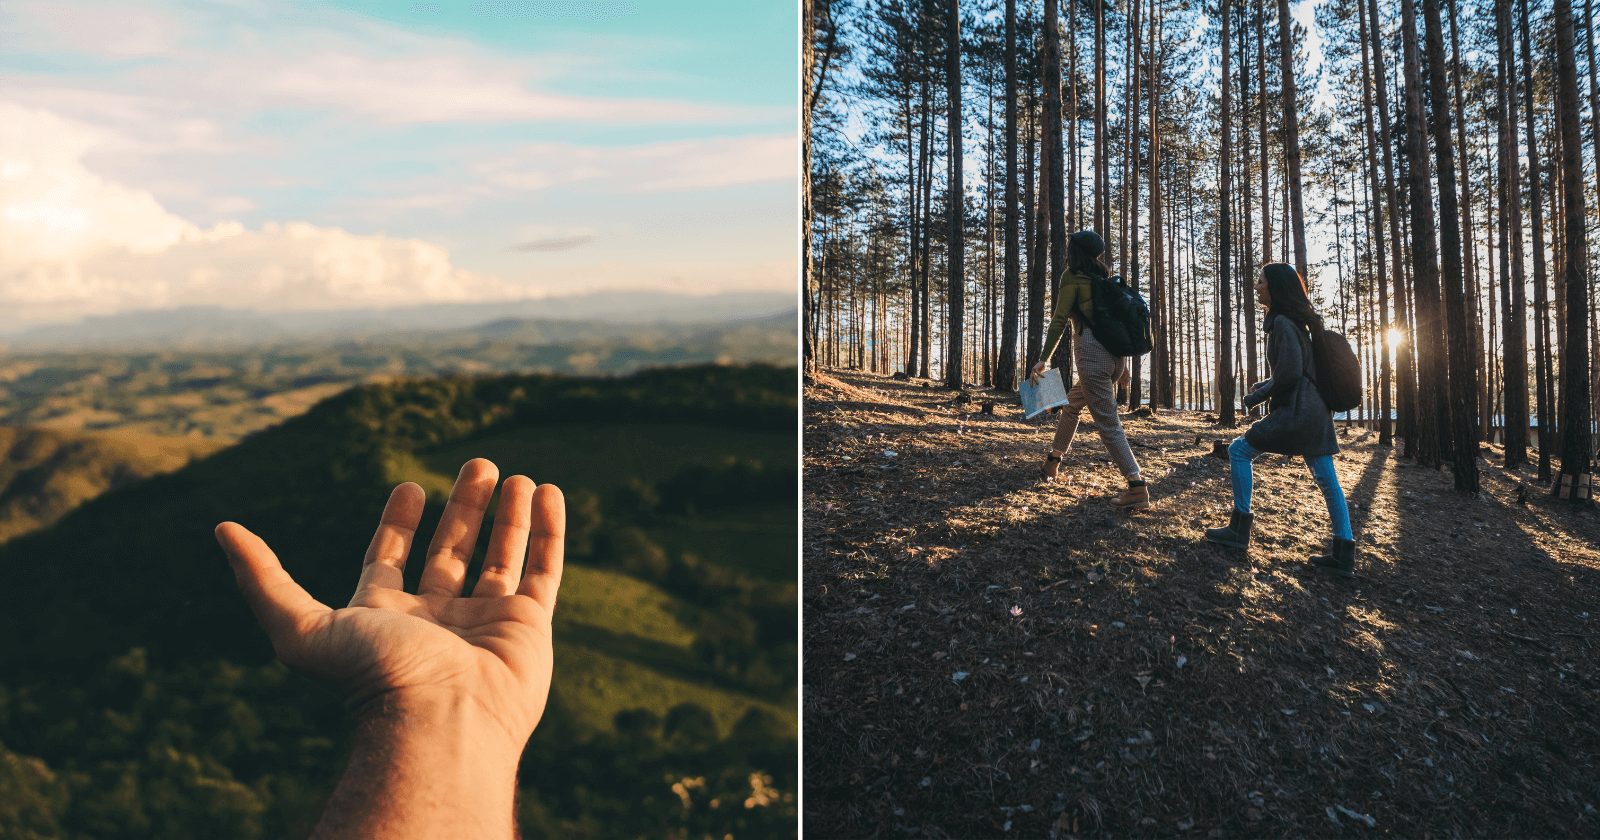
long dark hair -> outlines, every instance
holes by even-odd
[[[1098,275],[1102,277],[1109,277],[1110,273],[1101,256],[1104,249],[1104,241],[1090,229],[1072,234],[1068,241],[1067,256],[1068,268],[1075,273],[1085,275]]]
[[[1323,330],[1323,319],[1315,312],[1309,299],[1303,279],[1294,267],[1285,263],[1275,262],[1262,265],[1261,272],[1266,281],[1271,302],[1268,313],[1268,320],[1274,315],[1280,315],[1294,322],[1302,328],[1307,329],[1314,335]]]

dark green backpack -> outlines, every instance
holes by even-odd
[[[1096,340],[1112,354],[1124,357],[1136,357],[1150,352],[1153,347],[1149,308],[1143,297],[1124,282],[1120,276],[1106,277],[1090,273],[1093,315],[1089,327]]]

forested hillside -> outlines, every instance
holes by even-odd
[[[0,742],[5,748],[0,834],[145,837],[288,837],[306,831],[340,765],[346,727],[330,693],[281,669],[240,598],[209,530],[222,518],[243,521],[270,541],[292,574],[325,602],[347,601],[382,500],[395,481],[418,480],[430,491],[430,523],[461,460],[487,454],[503,469],[560,484],[570,495],[569,567],[556,620],[557,672],[550,711],[530,747],[522,771],[521,818],[528,836],[763,835],[792,824],[794,809],[795,588],[790,578],[794,539],[794,369],[755,366],[655,369],[617,380],[535,375],[415,380],[348,390],[305,413],[168,474],[131,483],[90,501],[50,527],[0,545],[0,566],[9,581],[0,605],[17,630],[0,640]]]

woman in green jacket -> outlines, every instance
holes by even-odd
[[[1074,331],[1073,354],[1076,369],[1075,381],[1068,394],[1068,403],[1060,410],[1056,435],[1040,474],[1047,480],[1055,479],[1064,453],[1071,445],[1082,409],[1087,407],[1112,458],[1127,481],[1127,488],[1110,502],[1118,509],[1136,510],[1150,508],[1149,490],[1121,426],[1115,397],[1117,382],[1127,379],[1127,359],[1110,353],[1087,328],[1092,318],[1093,306],[1091,274],[1106,277],[1109,272],[1100,257],[1105,248],[1102,238],[1091,229],[1072,234],[1067,248],[1067,267],[1057,288],[1055,308],[1039,362],[1033,367],[1032,376],[1042,375],[1069,323]]]

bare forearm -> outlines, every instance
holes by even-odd
[[[455,693],[441,692],[429,695],[413,693],[403,698],[390,694],[373,701],[358,713],[357,733],[349,761],[312,838],[462,837],[467,838],[510,838],[516,836],[513,817],[516,769],[522,743],[511,743],[504,728],[488,717],[475,701]]]

